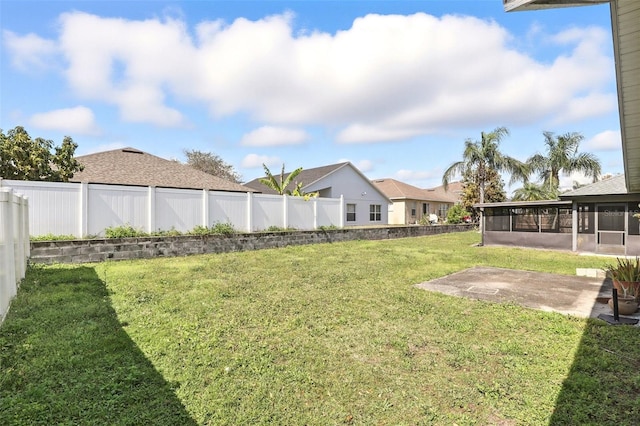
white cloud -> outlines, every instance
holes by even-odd
[[[337,163],[349,162],[353,164],[357,169],[364,173],[367,172],[372,171],[374,168],[374,164],[372,161],[368,160],[352,161],[346,158],[342,158],[337,161]]]
[[[431,179],[437,176],[434,171],[415,171],[402,169],[396,172],[395,177],[397,180],[404,181],[413,181]]]
[[[24,36],[20,36],[6,29],[3,33],[3,43],[7,50],[11,59],[12,65],[18,69],[25,71],[41,70],[50,68],[52,63],[51,60],[57,52],[56,42],[42,38],[35,34],[31,33]]]
[[[102,133],[96,123],[94,114],[92,110],[83,106],[78,106],[72,108],[60,109],[47,112],[34,114],[29,119],[29,124],[40,129],[51,130],[57,130],[63,132],[67,132],[71,135],[97,135]]]
[[[597,134],[590,139],[586,141],[585,146],[588,149],[598,151],[610,151],[621,150],[622,144],[620,131],[607,130]]]
[[[202,22],[192,29],[180,17],[139,21],[101,17],[74,11],[60,16],[60,32],[58,40],[35,39],[29,56],[10,49],[13,62],[21,63],[43,61],[56,47],[68,65],[64,72],[72,92],[81,99],[97,100],[117,106],[124,120],[150,123],[161,126],[184,126],[186,122],[179,105],[202,103],[217,117],[239,113],[277,128],[300,128],[305,125],[325,126],[335,132],[340,143],[351,143],[401,140],[450,128],[539,123],[546,120],[574,121],[615,110],[615,94],[606,92],[613,78],[607,30],[600,28],[572,28],[550,38],[562,54],[552,61],[540,61],[511,47],[511,34],[495,22],[459,15],[439,18],[422,13],[411,15],[368,15],[355,20],[351,28],[334,34],[319,32],[294,32],[291,14],[276,15],[253,21],[240,18],[229,24],[221,21]],[[11,45],[28,44],[31,36],[11,36]]]
[[[282,164],[282,160],[279,157],[254,154],[250,154],[245,156],[241,162],[241,167],[246,168],[262,168],[263,164],[269,167]]]
[[[271,146],[294,145],[303,143],[308,139],[308,135],[304,130],[287,128],[270,126],[263,126],[244,135],[241,140],[241,145],[246,146],[251,146],[266,147]]]

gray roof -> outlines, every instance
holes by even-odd
[[[303,189],[337,170],[350,164],[348,161],[341,163],[308,169],[303,169],[293,182],[288,185],[286,189],[293,190],[299,181],[303,184]],[[267,194],[277,194],[277,192],[261,183],[259,179],[266,178],[264,175],[263,177],[254,179],[244,184],[246,186],[260,192]],[[280,172],[271,171],[277,180],[280,178]],[[290,173],[284,173],[284,180],[288,177]]]
[[[125,148],[76,157],[79,162],[84,166],[84,170],[75,174],[70,181],[106,184],[111,184],[191,189],[206,189],[218,191],[243,192],[253,192],[253,190],[242,185],[214,176],[178,162],[164,159],[133,148]]]
[[[587,196],[618,195],[628,194],[625,182],[625,175],[620,175],[607,179],[603,180],[560,194],[560,198],[569,198]]]

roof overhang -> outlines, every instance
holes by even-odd
[[[512,201],[508,202],[486,203],[478,203],[473,205],[473,207],[478,208],[492,208],[515,207],[520,208],[535,207],[546,206],[544,207],[571,206],[573,201],[567,200],[542,200],[540,201]]]
[[[514,11],[535,10],[552,8],[567,7],[583,6],[604,3],[606,3],[610,0],[503,0],[503,5],[506,12]]]
[[[636,0],[503,0],[504,9],[508,12],[545,9],[563,7],[585,6],[606,3],[610,3],[613,42],[617,84],[623,159],[626,186],[629,193],[640,193],[640,85],[638,81],[640,74],[640,52],[637,35],[640,31],[640,1]]]

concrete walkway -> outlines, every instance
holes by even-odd
[[[583,317],[596,317],[600,314],[613,314],[606,303],[612,294],[612,285],[610,279],[580,276],[572,276],[486,267],[474,267],[444,277],[415,285],[419,288],[455,296],[505,303],[514,303],[531,308]],[[631,318],[640,318],[640,313],[636,312]]]

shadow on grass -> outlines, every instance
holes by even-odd
[[[556,401],[555,409],[550,421],[550,425],[635,425],[640,423],[640,327],[625,325],[611,325],[603,320],[594,318],[603,310],[596,300],[592,312],[592,317],[586,326],[569,372]],[[611,286],[610,279],[605,279],[602,285],[600,294],[610,294]]]
[[[172,390],[179,384],[168,383],[128,336],[111,305],[107,289],[90,266],[62,266],[45,270],[35,267],[29,270],[5,321],[0,329],[0,421],[4,425],[19,424],[123,424],[196,425]]]

